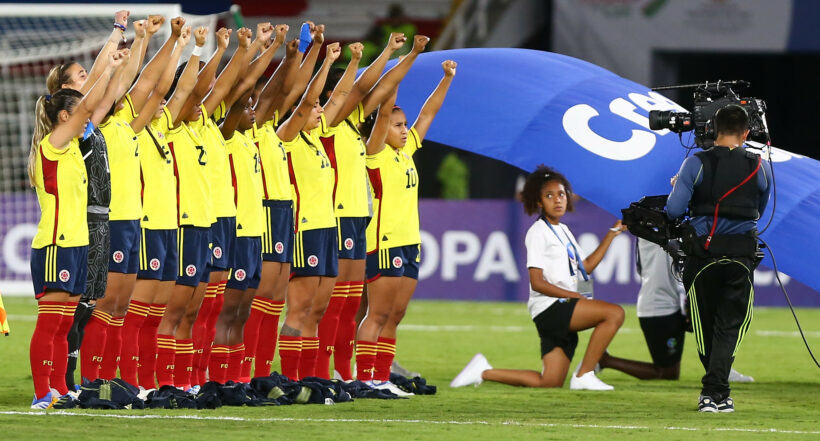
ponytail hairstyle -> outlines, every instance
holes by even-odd
[[[538,166],[534,172],[527,176],[521,196],[525,212],[529,215],[542,214],[542,209],[539,205],[542,189],[549,181],[558,181],[563,185],[566,193],[566,212],[572,212],[574,208],[572,195],[573,191],[567,178],[559,172],[542,164]]]
[[[67,88],[58,89],[53,95],[47,95],[39,97],[36,103],[35,110],[35,128],[32,140],[28,163],[28,172],[31,186],[34,187],[34,175],[37,151],[41,142],[52,130],[58,119],[59,112],[65,110],[71,113],[75,107],[83,99],[83,94],[76,90]]]
[[[70,61],[66,63],[54,66],[49,72],[46,82],[49,94],[54,94],[61,89],[63,85],[71,83],[71,79],[68,73],[68,68],[78,63],[74,61]]]

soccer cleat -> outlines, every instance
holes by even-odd
[[[699,397],[698,410],[700,412],[707,412],[714,413],[719,411],[717,405],[711,397],[702,395]]]
[[[31,409],[38,409],[42,410],[50,408],[58,401],[59,397],[55,396],[51,391],[44,396],[44,397],[39,399],[35,396],[33,400],[31,405]]]
[[[590,371],[579,377],[572,374],[570,385],[570,390],[592,390],[603,391],[614,390],[614,387],[605,383],[596,377],[594,371]]]
[[[184,391],[187,393],[195,395],[199,392],[200,388],[200,386],[198,385],[194,385]]]
[[[150,393],[156,390],[157,389],[152,388],[150,389],[146,389],[141,386],[139,388],[139,393],[138,391],[137,397],[146,402]]]
[[[730,372],[729,379],[730,382],[747,383],[754,382],[754,378],[750,376],[744,375],[733,368],[732,368]]]
[[[410,379],[421,376],[421,374],[417,372],[410,371],[402,366],[394,359],[391,366],[391,373],[397,374]]]
[[[731,397],[727,397],[716,404],[717,411],[723,413],[729,413],[734,412],[734,405],[733,401]]]
[[[484,355],[478,352],[454,379],[450,382],[450,387],[461,387],[469,385],[473,385],[477,386],[483,382],[482,375],[485,370],[492,369],[492,367]]]
[[[375,389],[386,390],[400,397],[407,397],[414,396],[414,393],[407,392],[401,389],[391,382],[389,381],[384,381],[382,382],[374,382],[373,386]]]

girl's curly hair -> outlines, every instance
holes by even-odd
[[[544,185],[551,181],[558,181],[563,185],[567,195],[566,211],[571,212],[574,208],[571,185],[564,175],[544,165],[539,165],[536,170],[527,176],[522,193],[522,200],[525,212],[529,215],[542,214],[542,210],[539,205],[542,189]]]

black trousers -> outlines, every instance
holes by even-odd
[[[705,259],[696,257],[688,257],[684,268],[683,281],[690,303],[695,338],[700,358],[706,372],[702,379],[702,395],[711,397],[718,402],[729,396],[730,390],[728,379],[733,361],[743,338],[749,329],[753,314],[753,300],[754,296],[753,281],[755,262],[750,258],[726,257]]]

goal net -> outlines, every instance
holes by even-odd
[[[186,18],[186,25],[207,26],[213,33],[220,15],[194,16],[182,14],[180,5],[170,4],[0,4],[0,82],[0,292],[7,294],[32,293],[29,260],[31,241],[35,233],[40,211],[34,190],[29,186],[27,174],[27,161],[34,124],[34,108],[37,97],[46,94],[46,76],[53,66],[74,60],[89,70],[97,54],[111,33],[114,11],[125,9],[130,11],[129,22],[154,14],[166,16],[166,22],[158,33],[152,37],[146,55],[146,63],[170,35],[170,18],[180,16]],[[214,39],[209,37],[204,53],[213,53]],[[130,25],[126,35],[129,47],[135,35]],[[188,52],[195,45],[189,45]]]

